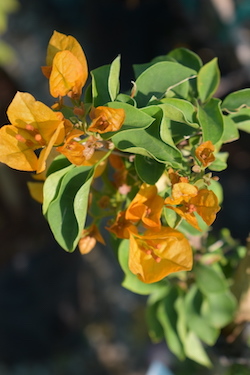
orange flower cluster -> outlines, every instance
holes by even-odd
[[[35,100],[33,96],[27,93],[22,93],[18,92],[15,96],[8,109],[7,114],[12,125],[3,126],[0,130],[0,162],[4,163],[13,168],[26,171],[36,171],[40,173],[45,170],[45,163],[53,147],[63,142],[65,135],[64,120],[63,115],[59,112],[55,112],[44,104]],[[35,151],[39,149],[42,149],[38,157]]]
[[[61,112],[57,112],[38,101],[30,94],[18,92],[15,96],[8,109],[7,114],[11,124],[4,126],[0,129],[0,162],[4,163],[13,168],[25,171],[35,171],[40,174],[46,167],[46,161],[55,145],[57,152],[64,154],[73,165],[94,165],[104,156],[103,152],[94,151],[102,147],[102,143],[89,132],[102,133],[119,130],[125,119],[125,113],[123,109],[115,109],[102,106],[92,109],[90,115],[92,122],[89,126],[87,124],[84,128],[88,128],[88,134],[73,125],[69,120],[65,119]],[[80,45],[75,38],[59,33],[55,31],[49,42],[46,61],[47,66],[42,68],[44,74],[49,80],[50,93],[55,98],[59,97],[59,102],[66,95],[73,99],[79,99],[88,76],[88,69],[85,55]],[[74,112],[76,116],[79,111],[84,115],[83,104],[79,102],[79,107],[75,107]],[[61,104],[56,107],[60,108]]]
[[[207,141],[199,145],[195,151],[195,155],[200,162],[205,167],[209,166],[214,160],[215,162],[215,157],[213,153],[215,150],[215,148],[211,141]]]
[[[129,269],[135,274],[145,283],[150,283],[158,281],[165,277],[169,274],[177,271],[190,270],[192,267],[192,251],[188,241],[183,234],[176,230],[171,228],[162,226],[160,220],[164,203],[164,199],[158,195],[156,186],[143,183],[139,191],[131,202],[126,211],[119,212],[115,222],[108,230],[114,233],[117,237],[130,239],[129,260]]]
[[[187,222],[200,231],[200,228],[197,219],[194,213],[196,212],[202,218],[206,224],[210,226],[214,221],[216,217],[216,213],[220,210],[217,197],[211,190],[205,189],[199,189],[195,186],[185,182],[181,182],[173,185],[172,192],[172,196],[165,199],[165,205],[169,208],[173,210],[179,215],[184,218]]]

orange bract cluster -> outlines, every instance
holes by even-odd
[[[55,112],[44,104],[35,100],[33,96],[27,93],[22,93],[18,92],[15,96],[8,109],[7,114],[12,125],[3,126],[0,130],[0,161],[15,169],[27,171],[36,171],[40,173],[45,170],[45,163],[53,147],[63,142],[65,136],[64,119],[63,115],[59,112]],[[38,157],[35,151],[39,149],[42,149]]]
[[[215,162],[215,157],[213,153],[215,150],[215,148],[211,141],[207,141],[199,145],[195,151],[195,154],[197,158],[201,163],[204,167],[206,167],[210,165],[214,160]]]
[[[83,86],[85,85],[88,75],[88,68],[86,58],[81,46],[74,37],[62,34],[55,31],[50,39],[47,51],[46,64],[48,65],[42,68],[43,73],[49,80],[50,93],[54,98],[67,95],[72,98],[79,98],[81,95]]]
[[[216,214],[220,209],[216,195],[210,190],[206,189],[202,189],[198,190],[196,186],[183,182],[185,183],[177,183],[173,185],[172,192],[172,196],[165,199],[165,205],[169,208],[173,210],[179,215],[184,218],[187,222],[200,231],[200,229],[197,219],[194,213],[196,212],[204,221],[207,225],[211,225],[214,221],[216,217]]]
[[[103,146],[91,133],[102,133],[119,130],[125,119],[125,111],[121,109],[115,109],[102,106],[91,109],[91,124],[84,123],[80,129],[77,123],[75,127],[61,112],[57,112],[38,101],[30,94],[17,92],[8,109],[7,114],[11,124],[4,126],[0,129],[0,161],[13,168],[25,171],[35,171],[40,174],[46,167],[46,161],[55,145],[58,153],[64,154],[72,164],[79,166],[86,165],[93,165],[100,161],[103,156],[101,152],[94,152]],[[51,108],[62,108],[62,97],[67,96],[73,99],[79,99],[88,76],[88,69],[85,55],[80,45],[75,38],[54,31],[49,43],[46,60],[47,66],[42,68],[44,74],[49,80],[50,93],[54,97],[59,97],[59,102]],[[83,103],[79,101],[79,107],[73,108],[76,117],[80,112],[86,122]],[[88,126],[88,134],[84,133]]]
[[[150,283],[158,281],[165,277],[170,273],[185,270],[190,270],[192,266],[192,251],[187,239],[177,230],[167,227],[161,226],[161,216],[164,203],[164,199],[158,195],[156,186],[144,183],[128,207],[127,210],[119,213],[114,224],[108,229],[120,238],[126,238],[130,240],[129,259],[129,264],[130,270],[146,283]]]

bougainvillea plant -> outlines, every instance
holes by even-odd
[[[190,358],[206,366],[212,365],[203,345],[215,345],[222,328],[234,320],[237,309],[237,301],[231,290],[235,260],[239,261],[245,252],[234,247],[234,261],[225,255],[229,236],[222,232],[220,242],[213,237],[210,230],[222,203],[222,190],[215,173],[226,168],[227,153],[220,151],[223,144],[236,140],[239,136],[238,129],[249,131],[250,108],[250,88],[229,94],[223,101],[214,97],[220,81],[220,73],[216,58],[204,65],[198,55],[185,48],[176,49],[147,63],[133,66],[135,77],[130,92],[121,94],[119,84],[120,62],[119,56],[109,65],[102,66],[89,73],[86,57],[80,45],[74,37],[54,32],[49,42],[45,66],[41,70],[48,80],[50,93],[55,103],[50,107],[38,101],[30,93],[17,92],[7,111],[10,124],[0,128],[0,161],[15,169],[32,172],[33,181],[28,183],[31,196],[43,204],[43,212],[57,241],[64,250],[71,252],[78,248],[83,255],[93,250],[97,242],[112,244],[124,274],[123,286],[136,293],[149,295],[146,316],[150,337],[156,342],[165,339],[170,349],[179,359]]]

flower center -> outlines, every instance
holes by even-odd
[[[29,139],[27,139],[23,136],[21,134],[17,134],[15,137],[18,141],[27,145],[27,147],[32,148],[37,146],[38,145],[42,147],[46,145],[46,141],[44,140],[42,136],[39,132],[37,128],[36,128],[30,124],[26,124],[25,129],[32,138],[33,136],[33,138],[35,142]]]

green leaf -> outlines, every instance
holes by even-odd
[[[47,179],[49,175],[58,171],[62,169],[71,165],[70,161],[63,155],[61,154],[55,158],[49,167],[47,173],[46,172]]]
[[[120,61],[121,59],[119,54],[117,57],[112,63],[110,67],[110,71],[108,81],[108,88],[111,100],[114,101],[116,98],[119,92],[120,86],[119,78],[120,74]]]
[[[203,300],[203,295],[199,291],[196,285],[194,283],[186,295],[184,309],[186,316],[187,325],[190,331],[194,332],[202,341],[209,345],[214,345],[218,338],[220,331],[209,324],[209,323],[205,317],[201,315],[201,307]]]
[[[182,48],[177,48],[171,51],[167,56],[174,59],[179,63],[198,72],[202,66],[202,61],[198,55],[188,49],[184,48],[180,47]]]
[[[150,126],[154,120],[152,117],[143,111],[137,108],[130,105],[130,104],[115,101],[113,102],[106,103],[108,107],[117,109],[119,108],[123,108],[126,114],[124,123],[119,131],[119,132],[114,133],[116,134],[131,129],[142,129],[146,128]],[[115,134],[113,133],[108,133],[111,134]]]
[[[198,74],[197,81],[197,85],[199,96],[201,101],[204,102],[208,101],[213,95],[216,91],[219,85],[220,77],[220,73],[218,65],[218,61],[217,58],[215,58],[209,62],[202,67],[201,68]]]
[[[167,207],[164,207],[163,210],[164,217],[168,225],[172,228],[174,228],[176,223],[177,217],[177,215],[175,211]]]
[[[71,169],[63,176],[58,193],[49,206],[47,210],[47,219],[54,236],[61,247],[67,251],[72,252],[76,247],[81,235],[85,223],[87,212],[89,190],[92,180],[94,168],[83,166],[81,167],[75,167]]]
[[[47,177],[44,183],[43,192],[44,197],[43,206],[43,214],[46,215],[46,213],[50,204],[57,196],[61,185],[62,179],[66,173],[67,174],[71,169],[74,169],[74,167],[71,163],[70,165],[66,167],[52,173]],[[60,161],[64,159],[62,159],[57,160]]]
[[[155,62],[153,61],[150,62],[141,64],[135,64],[133,65],[133,69],[135,77],[136,80],[145,70],[146,70],[151,66],[155,64]]]
[[[244,131],[248,133],[250,133],[250,108],[242,108],[237,112],[229,115],[228,117],[233,121],[235,125],[239,130]]]
[[[227,283],[225,277],[211,266],[199,264],[194,268],[194,273],[196,278],[196,282],[198,287],[203,294],[207,296],[211,294],[220,294],[227,291],[228,289]]]
[[[204,318],[210,325],[219,329],[224,327],[228,324],[233,321],[237,306],[237,302],[235,298],[232,293],[228,289],[228,291],[221,293],[215,293],[207,295],[206,299],[202,306],[202,314]]]
[[[176,324],[177,332],[181,341],[184,346],[185,344],[185,343],[187,332],[187,318],[185,309],[185,305],[184,296],[180,294],[177,298],[174,304],[174,307],[177,313],[177,322]]]
[[[159,179],[163,173],[165,169],[165,164],[157,162],[156,160],[151,158],[140,155],[136,155],[135,160],[135,168],[138,175],[141,180],[151,185],[154,185]]]
[[[162,105],[151,105],[148,107],[146,107],[141,110],[146,113],[155,119],[154,127],[159,130],[160,138],[167,144],[173,147],[178,151],[172,138],[172,135],[170,130],[169,119],[168,119],[164,116],[164,112],[162,107],[160,106]],[[158,133],[157,136],[158,138]]]
[[[112,137],[112,140],[115,146],[122,151],[132,153],[143,155],[154,159],[160,162],[168,164],[177,169],[181,167],[182,158],[180,153],[177,149],[172,146],[168,145],[161,140],[159,134],[159,128],[158,124],[153,123],[149,128],[145,129],[128,130],[123,132],[119,132]]]
[[[209,368],[213,366],[208,356],[205,351],[203,346],[197,336],[194,332],[190,331],[187,336],[186,338],[185,345],[185,353],[187,357],[204,366]]]
[[[237,126],[234,121],[230,116],[227,116],[223,115],[224,124],[224,128],[223,135],[221,140],[223,144],[231,142],[237,140],[239,137],[239,130],[238,132]],[[250,131],[250,116],[249,117],[249,133]],[[250,115],[250,113],[248,114]]]
[[[185,357],[183,346],[180,340],[177,330],[177,321],[178,317],[175,307],[174,309],[175,302],[178,297],[178,293],[175,288],[171,288],[170,292],[167,295],[159,304],[157,311],[157,317],[163,328],[166,341],[169,348],[180,360],[183,360]]]
[[[176,98],[166,98],[161,101],[163,104],[160,105],[164,112],[164,115],[170,119],[179,122],[184,123],[194,128],[199,128],[199,124],[195,123],[193,119],[195,113],[195,109],[193,105],[189,102],[185,100]]]
[[[168,128],[170,129],[169,131],[175,143],[176,144],[187,138],[185,137],[189,137],[197,133],[197,130],[186,124],[182,123],[167,119],[166,118],[166,123],[167,121],[168,120]]]
[[[147,295],[153,292],[154,291],[159,289],[159,287],[160,283],[157,283],[147,284],[138,279],[138,277],[131,272],[128,265],[129,253],[129,240],[123,240],[120,244],[118,250],[118,259],[121,267],[125,275],[122,285],[125,288],[135,293],[143,295]]]
[[[151,339],[154,343],[158,343],[164,339],[164,332],[163,328],[158,319],[157,316],[158,303],[154,303],[156,304],[147,305],[146,310],[146,321],[148,329],[148,332]]]
[[[209,190],[212,190],[217,197],[218,199],[219,204],[221,204],[223,201],[223,189],[221,184],[219,184],[221,183],[212,179],[210,181]]]
[[[201,125],[203,133],[203,142],[210,140],[214,144],[220,141],[223,135],[224,129],[224,125],[223,118],[220,107],[220,100],[213,98],[203,107],[199,106],[198,109],[198,119]]]
[[[239,90],[229,94],[223,101],[221,106],[223,110],[232,111],[236,111],[240,108],[246,107],[250,107],[250,88],[246,88],[246,89]]]
[[[116,101],[124,103],[126,103],[135,107],[136,107],[136,103],[134,99],[130,96],[129,95],[120,93],[120,94],[117,95],[116,100]]]
[[[227,161],[229,154],[228,152],[220,152],[216,154],[215,155],[216,159],[210,166],[209,164],[209,169],[213,171],[221,171],[226,169],[227,167]]]
[[[93,104],[95,107],[103,105],[108,102],[115,100],[116,97],[119,91],[119,84],[120,62],[120,55],[111,64],[102,66],[98,68],[91,71],[92,81],[92,90]]]
[[[180,83],[184,80],[189,78],[196,74],[195,70],[186,67],[182,65],[175,62],[163,61],[164,62],[159,62],[151,66],[142,73],[137,79],[135,83],[137,92],[135,97],[136,103],[137,101],[139,107],[145,106],[148,102],[152,96],[160,99],[165,94],[167,90],[172,88],[172,86]]]

